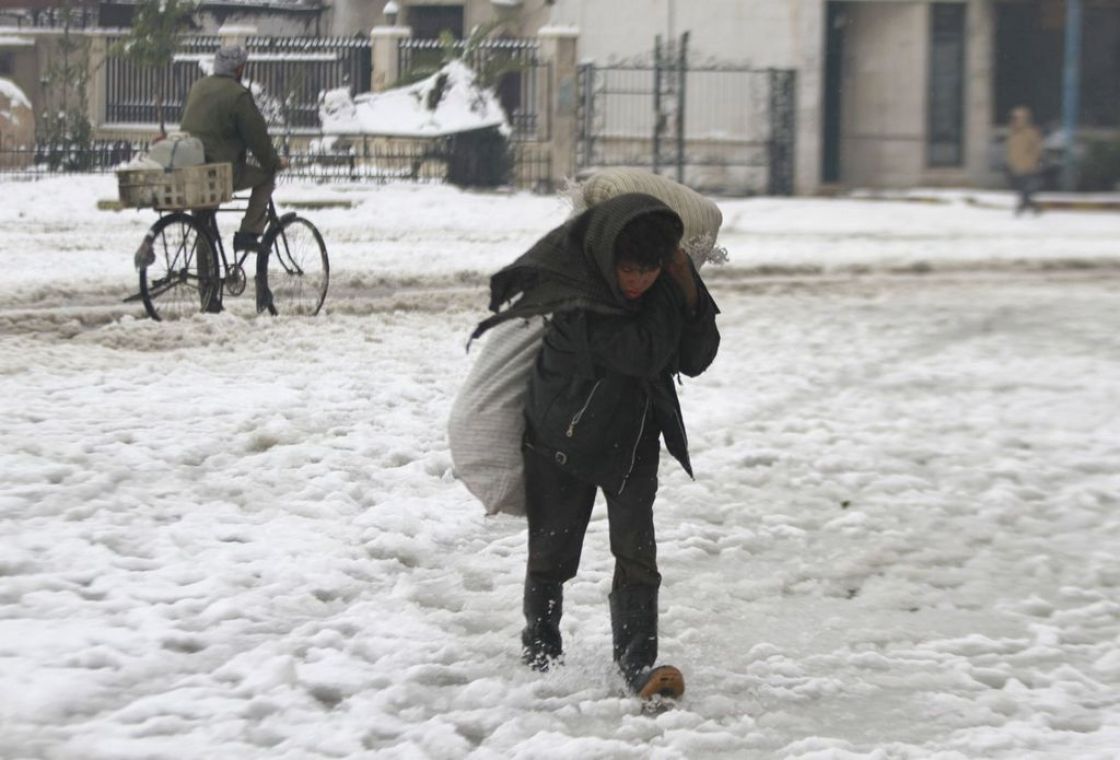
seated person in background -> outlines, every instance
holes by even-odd
[[[252,189],[247,209],[239,230],[234,237],[234,249],[256,250],[267,220],[267,211],[277,172],[287,167],[287,162],[278,155],[270,139],[266,122],[256,105],[249,89],[240,83],[248,56],[245,49],[236,45],[219,49],[214,58],[213,74],[196,82],[190,90],[180,122],[180,129],[200,139],[203,144],[207,163],[232,163],[234,190]],[[246,161],[247,151],[251,151],[259,166],[249,165]]]

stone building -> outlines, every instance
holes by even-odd
[[[1002,147],[1009,109],[1022,103],[1031,107],[1041,125],[1053,134],[1059,126],[1067,1],[1061,0],[610,0],[393,0],[393,24],[412,27],[414,36],[437,36],[441,28],[461,36],[474,25],[502,17],[522,36],[531,36],[543,25],[577,28],[579,59],[603,62],[648,58],[656,36],[672,41],[688,30],[693,59],[797,71],[796,146],[796,185],[798,192],[814,192],[829,186],[1000,185]],[[1083,0],[1079,135],[1106,138],[1120,134],[1120,0]],[[386,25],[384,0],[336,0],[331,13],[335,34],[354,25]]]
[[[682,0],[556,0],[551,19],[580,28],[580,58],[601,59],[641,55],[657,33],[670,40],[687,29],[695,56],[797,70],[797,191],[811,193],[825,186],[995,185],[1001,182],[1001,144],[1011,106],[1030,105],[1043,126],[1052,132],[1058,124],[1062,94],[1062,63],[1066,13],[1065,0],[706,0],[698,3]],[[1080,111],[1081,136],[1120,136],[1120,0],[1083,0]]]
[[[328,18],[330,10],[330,0],[198,0],[195,16],[195,31],[203,34],[216,33],[221,27],[240,26],[252,26],[260,35],[275,36],[325,36],[331,34]],[[124,28],[130,25],[135,4],[134,0],[98,0],[98,26],[102,28]]]
[[[1082,8],[1078,139],[1120,139],[1120,0],[276,0],[204,2],[204,23],[246,23],[263,35],[328,36],[373,39],[373,89],[388,87],[395,81],[396,45],[401,35],[434,40],[444,29],[461,38],[477,25],[502,21],[500,34],[535,39],[543,28],[574,36],[578,62],[600,64],[650,59],[656,37],[672,44],[688,31],[691,63],[796,71],[793,156],[794,189],[800,193],[815,193],[833,186],[906,187],[918,185],[1001,185],[1001,147],[1010,108],[1029,105],[1057,148],[1064,89],[1063,60],[1070,2]],[[36,102],[44,53],[41,34],[18,26],[0,27],[0,75],[14,80]],[[753,109],[714,109],[704,118],[689,116],[689,148],[707,135],[740,130]],[[583,129],[574,114],[587,99],[586,86],[568,81],[563,90],[542,87],[569,128]],[[105,26],[111,23],[111,9],[127,7],[125,0],[106,0],[98,4]],[[758,97],[750,92],[728,90],[726,100]],[[630,115],[640,132],[649,114]],[[6,2],[0,24],[14,20]],[[29,6],[49,5],[48,0],[23,0]],[[580,151],[578,139],[564,138]]]
[[[550,23],[552,0],[416,0],[345,0],[326,0],[330,5],[330,33],[336,36],[349,36],[360,31],[369,32],[373,27],[385,24],[410,27],[415,38],[438,38],[441,31],[448,30],[457,38],[463,38],[476,26],[502,22],[503,33],[519,37],[533,37],[540,28]],[[390,10],[391,22],[385,12],[387,4]]]

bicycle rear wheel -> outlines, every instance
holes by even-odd
[[[145,247],[140,258],[140,290],[145,309],[153,320],[177,319],[201,311],[214,310],[220,303],[220,281],[217,255],[207,233],[197,219],[189,214],[180,212],[165,216],[155,223],[145,239]]]
[[[329,263],[325,244],[317,228],[309,220],[290,214],[281,220],[279,225],[270,229],[263,240],[257,263],[258,310],[268,309],[271,314],[314,315],[319,312],[325,299],[329,283]]]

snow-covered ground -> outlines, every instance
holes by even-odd
[[[524,670],[517,659],[525,523],[509,517],[488,518],[453,476],[442,424],[469,360],[462,345],[486,305],[483,279],[565,215],[557,198],[460,192],[446,187],[281,186],[278,200],[351,200],[353,208],[306,211],[326,233],[334,276],[325,314],[313,319],[249,318],[246,310],[158,325],[121,299],[136,288],[131,256],[153,213],[95,211],[95,200],[115,196],[111,177],[0,183],[0,623],[0,757],[99,760],[130,758],[787,758],[805,760],[1117,759],[1120,749],[1120,215],[1060,213],[1015,220],[1006,208],[848,200],[737,200],[722,202],[730,266],[706,271],[721,309],[722,350],[711,371],[681,388],[697,475],[693,483],[666,457],[656,512],[662,570],[661,658],[684,669],[689,689],[678,710],[646,717],[611,676],[606,596],[612,576],[604,513],[597,509],[563,619],[568,665],[544,677]]]

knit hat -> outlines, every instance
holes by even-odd
[[[245,49],[239,46],[227,46],[219,49],[214,55],[213,73],[217,75],[233,75],[236,69],[246,63],[248,55]]]

